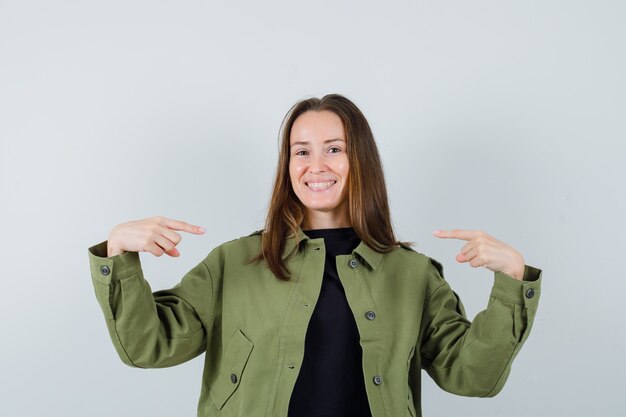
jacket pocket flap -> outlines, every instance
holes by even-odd
[[[221,410],[226,402],[233,394],[241,382],[243,372],[253,348],[253,343],[238,329],[226,347],[221,364],[221,368],[217,379],[214,383],[211,389],[211,395],[217,407]]]

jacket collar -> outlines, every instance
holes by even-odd
[[[384,254],[378,252],[366,245],[362,240],[354,250],[374,271],[378,267]],[[299,225],[296,240],[293,234],[288,235],[282,257],[284,259],[291,255],[296,248],[304,241],[310,239],[303,231]]]

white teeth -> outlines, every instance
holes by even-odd
[[[326,182],[308,183],[307,184],[311,189],[316,190],[323,190],[331,187],[337,181],[330,181]]]

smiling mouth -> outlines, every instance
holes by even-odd
[[[337,181],[331,180],[332,181],[318,182],[313,182],[305,183],[311,190],[316,191],[323,191],[328,189],[332,187]]]

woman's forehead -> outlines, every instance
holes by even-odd
[[[335,113],[328,111],[307,111],[301,115],[295,120],[290,133],[290,139],[291,143],[296,142],[325,141],[337,139],[345,140],[343,121]]]

